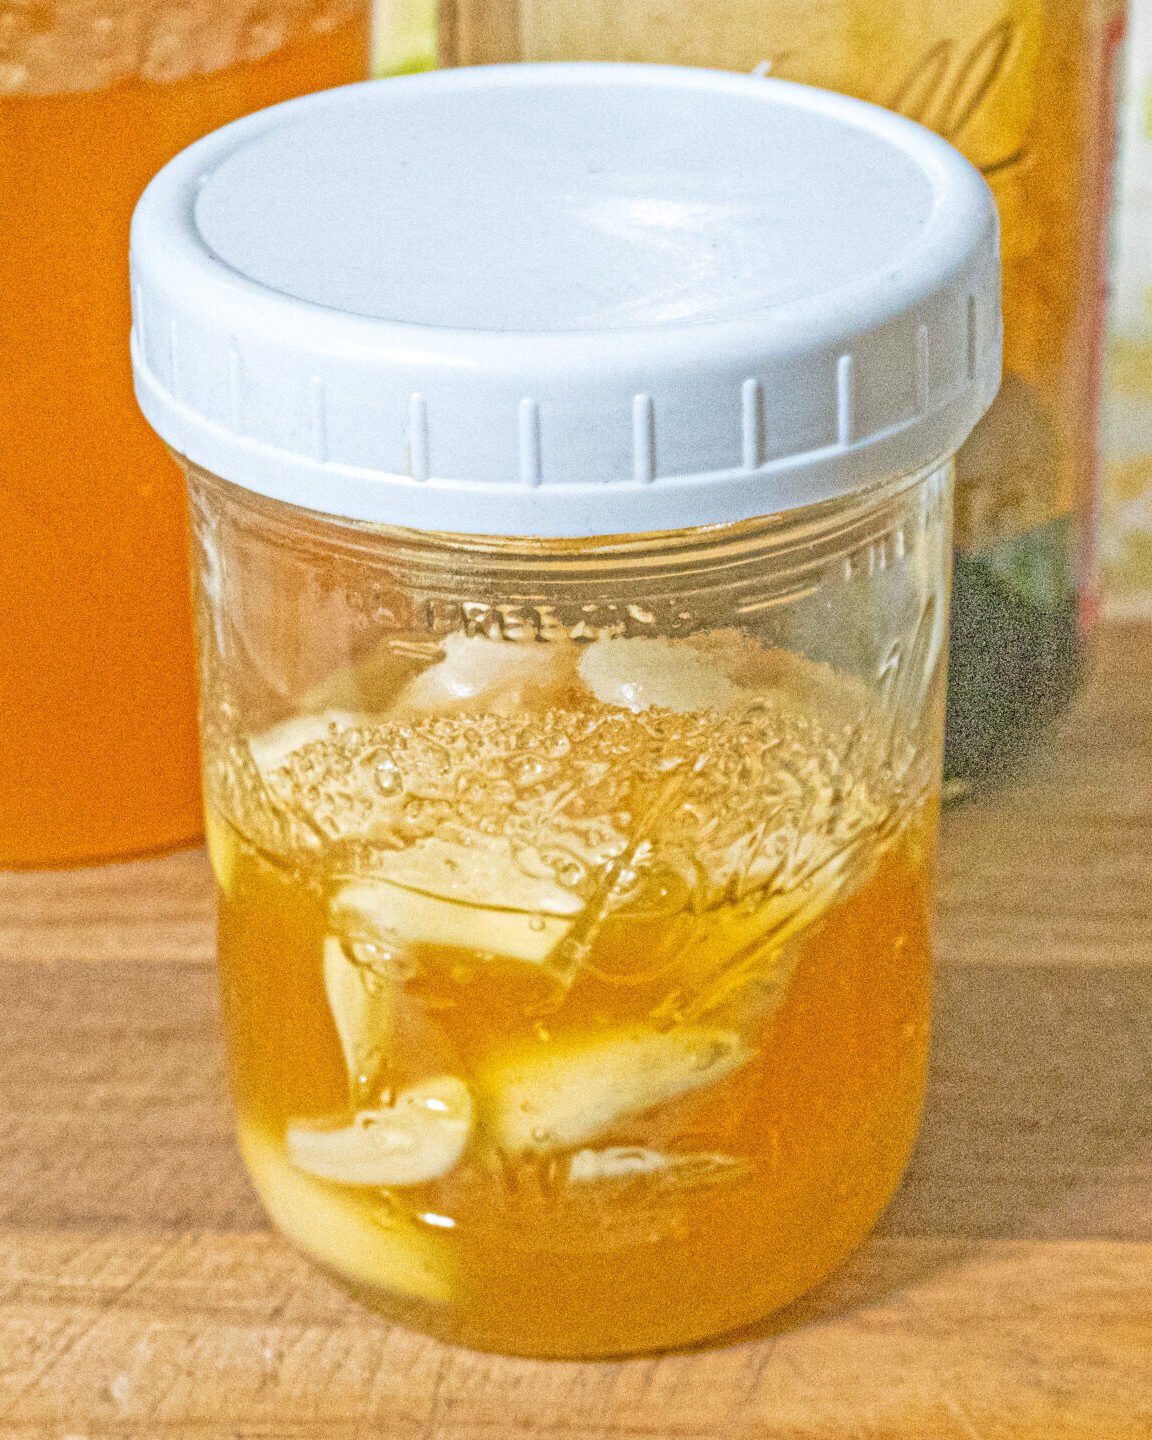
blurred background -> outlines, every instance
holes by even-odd
[[[7,728],[0,777],[0,868],[86,863],[192,845],[202,833],[182,478],[136,408],[126,345],[131,306],[125,260],[131,211],[150,177],[187,144],[227,121],[302,93],[364,78],[507,60],[606,59],[712,65],[815,84],[885,105],[938,131],[984,172],[1000,209],[1006,377],[995,403],[958,454],[944,779],[953,797],[1014,770],[1073,699],[1088,668],[1097,619],[1152,619],[1152,0],[1054,0],[486,0],[0,0],[0,186],[5,196],[0,287],[22,299],[4,315],[7,365],[0,374],[0,524],[7,542],[0,556],[0,712]]]
[[[1126,43],[1120,53],[1119,99],[1120,139],[1113,202],[1110,321],[1107,380],[1102,420],[1102,483],[1099,544],[1104,613],[1111,618],[1152,619],[1152,0],[1130,0]],[[374,67],[378,74],[401,74],[432,68],[437,64],[437,0],[376,0]]]

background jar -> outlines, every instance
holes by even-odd
[[[435,1333],[480,1346],[537,1354],[604,1355],[691,1341],[753,1319],[811,1286],[863,1237],[897,1182],[918,1122],[928,1024],[929,924],[941,743],[953,451],[996,389],[999,344],[994,216],[985,186],[965,162],[925,132],[836,96],[651,67],[528,67],[391,82],[268,112],[197,145],[156,179],[134,224],[137,386],[145,411],[186,464],[192,501],[209,844],[221,894],[220,968],[240,1145],[262,1199],[281,1229],[372,1304]],[[665,114],[694,110],[693,145],[667,148]],[[403,419],[388,469],[389,416]]]
[[[133,207],[153,173],[190,142],[232,119],[303,93],[365,78],[368,66],[369,0],[113,0],[97,5],[82,0],[0,1],[0,285],[6,298],[0,330],[5,362],[0,374],[0,655],[0,868],[84,863],[193,843],[202,832],[196,739],[194,665],[186,563],[187,535],[181,476],[136,409],[124,340],[132,319],[125,251]]]

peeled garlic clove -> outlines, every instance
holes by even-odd
[[[767,931],[778,945],[783,945],[821,918],[838,900],[847,879],[847,857],[841,856],[830,861],[809,879],[798,884],[790,891],[768,899],[762,909],[761,915]]]
[[[467,845],[430,837],[401,850],[378,852],[373,858],[373,874],[400,886],[432,896],[488,909],[496,902],[500,909],[561,916],[570,916],[582,910],[583,902],[579,894],[559,884],[547,874],[530,874],[518,865],[508,840],[477,836]]]
[[[390,1032],[395,1000],[390,981],[373,973],[350,959],[340,939],[330,935],[324,942],[323,971],[326,996],[343,1053],[353,1094],[362,1083],[371,1079]]]
[[[444,1076],[404,1090],[391,1106],[358,1112],[351,1123],[337,1128],[317,1128],[301,1124],[290,1126],[286,1135],[289,1158],[297,1168],[316,1177],[344,1184],[391,1187],[422,1184],[442,1177],[456,1166],[466,1147],[472,1130],[474,1107],[467,1085],[456,1077]]]
[[[788,889],[767,895],[741,926],[733,926],[732,935],[738,935],[741,928],[763,935],[765,940],[781,948],[831,909],[841,897],[848,881],[849,855],[832,855],[811,874]]]
[[[693,1023],[708,1020],[760,1030],[782,1006],[802,951],[797,944],[805,930],[821,921],[841,897],[846,880],[847,858],[841,857],[789,891],[764,897],[751,911],[739,915],[722,908],[705,916],[674,977],[674,985],[654,1013],[655,1018]]]
[[[262,775],[266,777],[285,763],[294,753],[315,742],[332,739],[342,731],[365,723],[364,718],[345,711],[329,710],[319,714],[294,716],[249,739],[248,744],[251,755]]]
[[[419,670],[421,654],[434,655],[437,648],[434,643],[389,634],[356,660],[330,672],[301,696],[303,709],[317,713],[328,710],[359,712],[362,716],[379,718],[388,710],[396,696]]]
[[[685,1026],[663,1032],[634,1028],[551,1045],[491,1063],[480,1074],[481,1125],[495,1146],[510,1153],[546,1152],[575,1147],[606,1133],[620,1120],[717,1083],[752,1059],[754,1052],[735,1031]]]
[[[669,1158],[665,1155],[642,1147],[610,1147],[602,1150],[582,1149],[572,1156],[568,1169],[568,1178],[571,1183],[592,1183],[600,1181],[652,1175],[668,1168]]]
[[[254,1185],[271,1219],[283,1233],[316,1261],[367,1287],[387,1289],[407,1298],[439,1303],[451,1302],[456,1292],[456,1264],[450,1240],[427,1232],[400,1214],[390,1213],[385,1206],[369,1207],[362,1198],[345,1196],[294,1168],[278,1145],[256,1129],[241,1125],[238,1142]]]
[[[460,903],[380,880],[353,883],[341,889],[332,906],[333,925],[348,934],[368,938],[384,946],[408,943],[457,948],[485,954],[498,955],[534,964],[544,963],[571,928],[571,922],[554,916],[490,908]]]
[[[583,649],[579,664],[580,677],[601,703],[638,712],[657,707],[679,713],[731,709],[749,696],[689,644],[656,637],[618,637],[599,640]]]
[[[570,1183],[580,1184],[664,1175],[676,1180],[678,1175],[688,1183],[717,1178],[748,1167],[748,1161],[716,1153],[667,1154],[640,1147],[609,1147],[601,1150],[583,1149],[572,1156],[567,1170]]]
[[[443,658],[410,681],[399,693],[389,713],[394,716],[470,711],[511,715],[523,709],[540,710],[556,703],[575,682],[576,647],[572,644],[497,640],[456,631],[442,640]]]

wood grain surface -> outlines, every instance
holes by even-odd
[[[69,874],[0,875],[0,1436],[61,1440],[369,1440],[524,1440],[1067,1440],[1152,1438],[1152,629],[1106,629],[1088,691],[1023,777],[947,815],[942,861],[934,1063],[922,1138],[906,1181],[875,1237],[829,1284],[760,1330],[687,1354],[591,1365],[513,1361],[451,1349],[389,1326],[356,1306],[269,1232],[233,1149],[217,1027],[209,873],[200,852]]]

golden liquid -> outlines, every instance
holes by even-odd
[[[744,1324],[788,1302],[827,1274],[868,1232],[897,1183],[913,1141],[922,1097],[929,1018],[929,926],[936,799],[902,792],[869,740],[769,706],[766,711],[728,717],[599,709],[383,720],[309,741],[262,777],[279,815],[262,839],[240,800],[245,774],[217,790],[208,834],[221,889],[220,968],[242,1152],[269,1213],[288,1236],[374,1307],[432,1333],[477,1347],[540,1355],[598,1356],[685,1343]],[[469,825],[475,851],[515,832],[534,843],[523,851],[578,890],[585,904],[565,939],[531,961],[493,953],[493,937],[511,914],[519,945],[567,921],[519,914],[511,879],[481,903],[450,905],[452,933],[403,934],[411,894],[380,888],[387,935],[348,920],[340,895],[368,893],[415,832],[460,837]],[[464,1149],[442,1174],[411,1184],[348,1183],[308,1170],[292,1137],[347,1125],[357,1111],[392,1116],[415,1088],[449,1075],[474,1098],[475,1120]],[[611,832],[628,840],[612,859],[580,864],[554,837],[573,826],[593,850]],[[775,835],[788,838],[793,860],[766,879],[731,844],[772,856]],[[654,1047],[673,1056],[674,1080],[654,1101],[644,1059]],[[521,1078],[570,1066],[539,1107]]]
[[[368,23],[366,7],[323,33],[300,34],[263,57],[161,83],[131,76],[103,89],[55,94],[0,94],[0,289],[5,297],[0,325],[5,362],[0,369],[0,730],[0,867],[73,862],[191,843],[202,831],[182,476],[134,403],[129,357],[130,303],[127,260],[130,214],[150,177],[182,148],[217,127],[271,103],[366,76]]]

